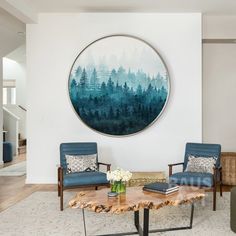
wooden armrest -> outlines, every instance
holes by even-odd
[[[169,176],[173,175],[172,174],[172,167],[175,166],[180,165],[184,165],[184,162],[182,162],[180,163],[168,164],[169,168]]]
[[[220,176],[221,179],[222,177],[222,166],[217,166],[219,167],[215,166],[213,168],[214,178],[217,179],[217,172],[219,172]]]
[[[221,173],[222,169],[222,166],[217,166],[219,167],[215,166],[213,168],[214,173],[215,172],[220,171]]]
[[[219,183],[222,184],[222,166],[214,166],[213,169],[213,177],[212,175],[214,186],[216,187],[217,182],[221,182]]]
[[[100,162],[98,162],[98,168],[99,166],[99,165],[103,165],[107,166],[107,171],[110,171],[111,164],[104,163]]]
[[[173,166],[180,165],[184,165],[184,162],[182,162],[180,163],[168,164],[168,166]]]
[[[215,166],[214,168],[220,171],[222,170],[222,166],[218,166],[218,167]]]

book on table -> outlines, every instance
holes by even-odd
[[[158,192],[156,193],[168,194],[178,191],[179,187],[178,185],[174,184],[159,182],[154,182],[156,183],[152,183],[144,185],[143,190],[145,191]]]

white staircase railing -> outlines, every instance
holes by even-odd
[[[5,107],[3,107],[3,122],[4,130],[6,130],[7,131],[6,136],[6,141],[8,141],[12,143],[13,149],[13,155],[17,155],[18,153],[18,143],[19,123],[20,118],[14,114]]]
[[[4,107],[9,111],[14,114],[14,115],[20,119],[19,122],[19,133],[21,137],[21,139],[25,139],[27,138],[26,129],[26,109],[19,105],[13,104],[6,104],[2,106]]]

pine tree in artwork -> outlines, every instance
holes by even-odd
[[[127,94],[129,90],[129,88],[126,82],[125,83],[123,87],[123,90],[125,94]]]
[[[87,74],[85,69],[83,69],[82,74],[80,80],[80,85],[82,89],[86,89],[88,86],[88,81]]]
[[[113,83],[110,76],[107,84],[108,91],[111,95],[113,93],[114,89],[114,81]]]
[[[70,95],[73,101],[76,101],[77,99],[77,85],[75,79],[72,79],[70,86]]]
[[[107,90],[106,89],[106,85],[104,81],[101,86],[101,94],[104,95],[106,94]]]
[[[113,82],[117,83],[118,82],[117,77],[117,73],[115,69],[112,69],[111,74],[110,76]]]
[[[143,91],[142,90],[142,86],[139,84],[136,92],[138,96],[141,96]]]
[[[98,78],[96,69],[94,67],[94,69],[91,76],[90,81],[90,87],[92,90],[96,90],[94,89],[98,88]]]
[[[78,68],[76,69],[76,71],[75,71],[75,77],[76,77],[76,79],[79,79],[82,73],[82,70],[80,66],[78,66]],[[77,81],[78,81],[78,80]]]
[[[112,106],[110,106],[109,111],[109,119],[113,119],[114,117],[114,112]]]

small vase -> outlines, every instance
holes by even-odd
[[[125,193],[126,191],[126,186],[125,182],[119,181],[114,181],[111,185],[111,192],[115,192],[119,194]]]

